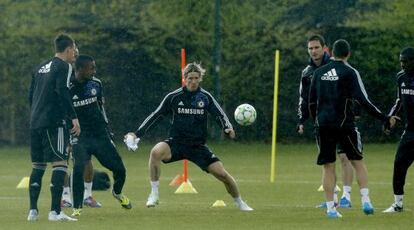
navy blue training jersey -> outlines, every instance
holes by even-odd
[[[73,77],[71,81],[70,92],[74,107],[78,116],[79,122],[83,133],[88,133],[93,135],[106,134],[107,126],[108,121],[106,115],[103,105],[104,101],[103,93],[103,89],[101,81],[95,77],[91,80],[83,82],[79,82]]]
[[[224,112],[218,103],[209,92],[201,88],[193,92],[188,91],[185,86],[168,94],[162,101],[158,108],[145,119],[137,130],[136,135],[141,137],[154,126],[164,117],[171,116],[171,123],[170,136],[175,142],[191,145],[203,144],[206,142],[207,134],[207,117],[209,113],[223,129],[232,128],[232,125]]]
[[[414,131],[414,76],[408,74],[401,70],[397,75],[397,82],[398,88],[397,99],[389,114],[390,115],[399,115],[400,112],[403,112],[403,117],[406,123],[405,128],[409,131]]]

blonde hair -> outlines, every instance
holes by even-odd
[[[187,64],[183,71],[184,77],[187,78],[188,74],[188,73],[192,72],[196,72],[200,74],[200,77],[203,77],[206,71],[206,70],[202,68],[200,63],[199,63],[194,62]]]

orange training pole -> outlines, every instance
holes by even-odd
[[[183,87],[185,85],[184,70],[184,69],[186,65],[186,59],[185,50],[183,47],[181,50],[181,82]],[[184,160],[183,163],[183,181],[186,182],[187,182],[188,178],[187,165],[187,160]]]

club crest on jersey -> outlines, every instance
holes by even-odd
[[[204,101],[199,101],[198,100],[197,105],[199,108],[203,108],[205,104],[204,105]]]

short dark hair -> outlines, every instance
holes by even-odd
[[[67,47],[73,47],[75,43],[73,38],[66,34],[62,34],[64,33],[57,35],[54,41],[55,47],[55,52],[59,53],[64,52]]]
[[[325,44],[325,40],[323,36],[318,34],[313,34],[315,35],[310,36],[307,41],[308,44],[311,41],[319,41],[322,47],[325,46],[326,42]]]
[[[414,48],[412,47],[405,47],[405,48],[401,50],[400,56],[403,56],[407,58],[408,59],[414,59]]]
[[[82,54],[78,56],[75,62],[75,70],[79,70],[87,66],[87,64],[94,61],[94,58],[91,56]]]
[[[340,40],[335,41],[333,45],[333,50],[332,52],[334,57],[339,58],[343,58],[348,56],[350,52],[350,45],[347,41],[343,39],[338,39]]]

